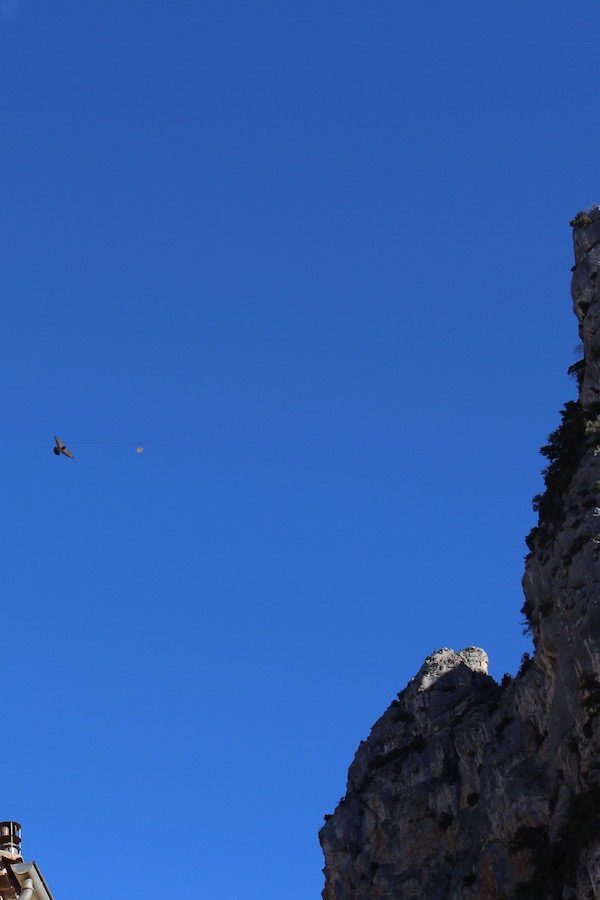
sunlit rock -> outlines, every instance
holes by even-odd
[[[549,462],[545,475],[546,492],[536,500],[540,520],[527,539],[531,551],[525,565],[523,611],[531,629],[535,650],[532,660],[525,659],[519,675],[498,685],[487,673],[487,654],[478,648],[436,650],[374,726],[367,741],[361,743],[349,771],[347,793],[319,833],[326,861],[323,900],[379,900],[383,898],[536,898],[600,898],[600,207],[594,207],[574,219],[575,266],[572,283],[573,304],[584,348],[583,360],[574,367],[580,384],[580,400],[566,404],[562,423],[543,450]]]

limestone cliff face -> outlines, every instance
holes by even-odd
[[[571,287],[585,358],[573,367],[580,385],[579,400],[565,404],[562,423],[542,451],[548,459],[545,493],[535,500],[540,520],[527,539],[530,550],[523,580],[525,599],[523,611],[531,628],[535,651],[516,677],[498,685],[487,673],[487,655],[478,648],[436,651],[375,725],[367,741],[361,743],[349,771],[347,794],[319,833],[326,861],[323,900],[382,900],[386,898],[533,898],[600,898],[600,278],[600,207],[574,219],[575,268]]]

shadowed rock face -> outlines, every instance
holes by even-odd
[[[488,675],[485,651],[470,647],[458,653],[448,649],[436,651],[374,726],[367,741],[361,743],[349,771],[346,795],[319,834],[326,862],[324,900],[375,900],[407,898],[531,898],[535,900],[600,897],[600,277],[600,208],[595,208],[574,228],[575,266],[572,284],[573,303],[584,347],[584,359],[577,367],[581,396],[565,407],[562,424],[547,446],[546,493],[538,499],[539,523],[528,537],[529,553],[523,579],[525,615],[530,623],[535,650],[532,662],[523,666],[517,677],[500,686]]]

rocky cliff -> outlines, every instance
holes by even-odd
[[[600,206],[572,220],[575,255],[572,295],[584,349],[583,359],[572,367],[579,384],[579,399],[564,405],[562,422],[542,451],[547,459],[544,493],[533,500],[540,520],[527,539],[529,549],[523,581],[525,600],[522,610],[532,634],[535,650],[514,679],[505,676],[500,686],[488,675],[485,651],[471,647],[457,653],[448,649],[435,652],[374,726],[367,741],[361,743],[349,771],[347,793],[319,833],[326,864],[323,900],[379,900],[385,898],[534,898],[600,898],[600,277]]]

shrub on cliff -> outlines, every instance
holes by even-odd
[[[583,415],[580,401],[567,401],[563,408],[561,425],[549,435],[548,443],[540,449],[540,453],[548,459],[549,463],[543,471],[546,490],[543,494],[536,495],[533,499],[533,508],[539,515],[539,527],[550,526],[559,524],[563,511],[563,496],[584,453],[586,444],[586,420]]]
[[[584,211],[580,211],[570,222],[571,227],[585,227],[591,224],[592,221],[588,214]]]

